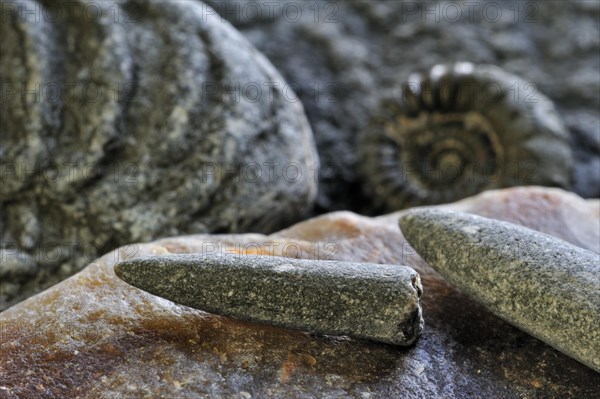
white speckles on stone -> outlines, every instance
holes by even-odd
[[[289,264],[283,264],[276,266],[272,269],[276,272],[280,273],[284,273],[292,271],[296,269],[293,265]]]
[[[429,264],[450,282],[486,306],[495,314],[594,369],[600,372],[600,340],[596,337],[600,327],[600,291],[597,277],[600,273],[598,254],[570,244],[562,240],[513,224],[462,213],[423,208],[409,211],[408,216],[401,219],[400,224],[405,237]],[[474,237],[477,243],[473,245]]]
[[[468,226],[461,227],[461,231],[469,235],[473,236],[477,235],[480,231],[480,230],[477,226],[471,225],[466,225]]]
[[[423,326],[419,296],[413,286],[413,280],[419,278],[415,270],[405,266],[323,261],[265,256],[209,255],[191,254],[148,258],[122,262],[115,266],[116,275],[133,285],[146,291],[177,303],[224,316],[327,335],[345,335],[397,345],[411,345],[420,336]],[[168,276],[178,276],[176,281],[164,284]]]

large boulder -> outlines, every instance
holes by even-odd
[[[68,276],[103,253],[127,243],[153,240],[163,236],[193,233],[257,231],[267,233],[297,221],[310,212],[317,191],[312,169],[317,159],[311,132],[300,101],[288,101],[292,94],[278,72],[249,42],[205,5],[194,1],[174,2],[151,2],[131,0],[116,2],[61,1],[47,2],[26,0],[2,2],[0,73],[2,88],[0,135],[2,257],[0,309]]]
[[[0,397],[21,398],[50,397],[99,398],[175,397],[180,398],[319,398],[323,397],[384,398],[467,397],[498,398],[544,397],[579,398],[595,397],[600,381],[600,374],[498,318],[454,288],[424,262],[406,242],[397,224],[401,212],[372,219],[341,211],[312,219],[271,235],[198,235],[172,238],[124,247],[105,255],[74,276],[0,314],[0,369],[2,373]],[[410,349],[339,337],[326,337],[219,317],[162,299],[127,284],[114,275],[113,265],[121,259],[177,253],[212,253],[225,252],[410,265],[420,273],[423,286],[422,302],[425,327],[421,338]],[[600,252],[600,202],[584,199],[557,189],[519,188],[486,193],[443,208],[470,212],[519,224],[554,236],[591,251]]]

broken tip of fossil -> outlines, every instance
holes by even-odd
[[[422,288],[418,273],[410,267],[404,266],[298,259],[268,256],[249,256],[229,254],[208,255],[193,254],[162,256],[131,260],[114,265],[115,274],[126,282],[153,294],[175,302],[214,314],[321,334],[348,336],[402,346],[412,345],[423,331],[423,321],[420,300]]]

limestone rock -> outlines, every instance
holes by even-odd
[[[2,2],[0,66],[2,89],[0,132],[1,200],[2,247],[22,264],[33,258],[39,271],[32,274],[29,269],[18,272],[19,278],[2,278],[0,308],[66,277],[108,251],[124,244],[177,234],[248,231],[271,232],[305,217],[316,195],[316,182],[310,169],[317,160],[312,135],[300,102],[287,101],[290,92],[280,74],[246,39],[204,4],[195,1],[151,2],[132,0],[113,2],[61,1],[47,2],[26,0]]]
[[[600,374],[496,317],[457,290],[420,259],[401,234],[397,224],[402,212],[371,219],[342,212],[321,216],[268,236],[258,234],[186,236],[133,245],[111,252],[60,284],[1,313],[0,369],[2,373],[1,394],[6,397],[68,397],[93,398],[142,397],[276,397],[295,398],[318,397],[461,397],[465,396],[503,398],[538,397],[593,398],[600,383]],[[245,254],[269,254],[300,258],[411,265],[421,276],[424,292],[422,302],[425,325],[421,339],[409,349],[354,340],[318,336],[210,315],[148,294],[123,282],[113,273],[113,264],[121,259],[175,253],[217,253],[226,251]],[[600,202],[582,199],[558,189],[520,188],[488,192],[470,199],[443,207],[507,220],[557,237],[592,251],[600,239]]]
[[[362,183],[358,176],[355,140],[371,118],[381,112],[381,99],[397,92],[413,73],[430,70],[434,65],[465,61],[477,64],[494,64],[521,78],[527,83],[514,82],[510,95],[530,103],[537,101],[539,94],[544,94],[552,100],[569,130],[575,159],[573,190],[583,197],[600,197],[600,116],[597,111],[600,106],[600,82],[598,53],[600,49],[599,3],[590,1],[540,3],[536,2],[500,2],[489,0],[473,3],[440,1],[414,2],[379,0],[324,0],[301,2],[294,0],[208,0],[214,9],[240,29],[274,64],[296,90],[305,107],[314,132],[321,160],[321,175],[318,205],[327,210],[349,209],[362,211],[371,202],[360,195]],[[529,175],[532,169],[528,168],[522,172]]]

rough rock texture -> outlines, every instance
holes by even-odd
[[[271,232],[301,218],[311,209],[317,186],[310,167],[317,161],[310,129],[300,103],[287,101],[284,81],[272,65],[234,29],[203,4],[193,1],[174,2],[61,0],[57,1],[2,1],[0,76],[2,82],[0,163],[1,169],[0,219],[3,260],[0,308],[66,277],[108,251],[124,244],[177,234],[244,231]]]
[[[254,322],[290,328],[313,333],[359,338],[408,347],[420,336],[423,326],[422,312],[419,299],[422,293],[422,286],[417,272],[405,266],[285,258],[278,256],[223,254],[186,254],[135,259],[118,263],[114,268],[116,275],[128,283],[160,297],[213,314]]]
[[[487,307],[491,312],[596,370],[600,371],[600,254],[576,246],[548,235],[517,225],[460,212],[452,212],[435,209],[414,209],[400,219],[400,227],[404,236],[419,255],[424,260],[456,287]]]
[[[434,65],[465,61],[481,64],[495,64],[534,85],[515,85],[513,93],[535,102],[536,93],[543,93],[553,100],[570,132],[575,159],[574,190],[583,197],[600,197],[600,191],[600,104],[600,25],[600,3],[594,1],[552,2],[486,0],[477,2],[360,0],[312,1],[283,0],[275,2],[267,0],[208,0],[217,11],[242,31],[274,64],[296,90],[305,107],[315,135],[322,165],[318,204],[325,210],[349,209],[362,211],[369,201],[359,196],[361,185],[357,175],[354,137],[364,128],[371,116],[380,112],[380,99],[397,90],[414,72],[427,71]]]
[[[269,236],[256,234],[236,235],[202,235],[165,239],[151,243],[125,247],[104,256],[78,274],[52,288],[1,313],[0,369],[2,373],[0,396],[9,398],[62,397],[99,398],[144,397],[320,398],[325,397],[387,398],[460,397],[504,398],[542,397],[591,398],[597,396],[600,374],[498,318],[462,294],[424,263],[406,242],[398,227],[399,213],[371,219],[343,211],[315,218]],[[406,348],[328,337],[316,337],[294,331],[217,317],[153,296],[122,282],[112,271],[116,260],[160,254],[195,252],[212,253],[228,249],[237,253],[285,255],[289,257],[313,258],[411,265],[420,273],[424,290],[422,301],[425,323],[423,335],[413,347]],[[502,219],[542,231],[584,248],[597,251],[600,238],[600,203],[596,200],[586,200],[557,189],[521,188],[490,192],[444,207]]]
[[[495,66],[474,64],[463,62],[449,65],[438,64],[425,74],[413,76],[411,81],[402,87],[401,95],[385,99],[381,114],[373,116],[367,128],[360,133],[357,148],[363,187],[372,194],[371,200],[391,211],[417,206],[449,203],[491,189],[532,185],[570,188],[573,163],[568,134],[550,100],[538,92],[535,102],[527,102],[525,92],[518,99],[513,95],[499,95],[511,91],[514,84],[524,86],[527,82]]]

